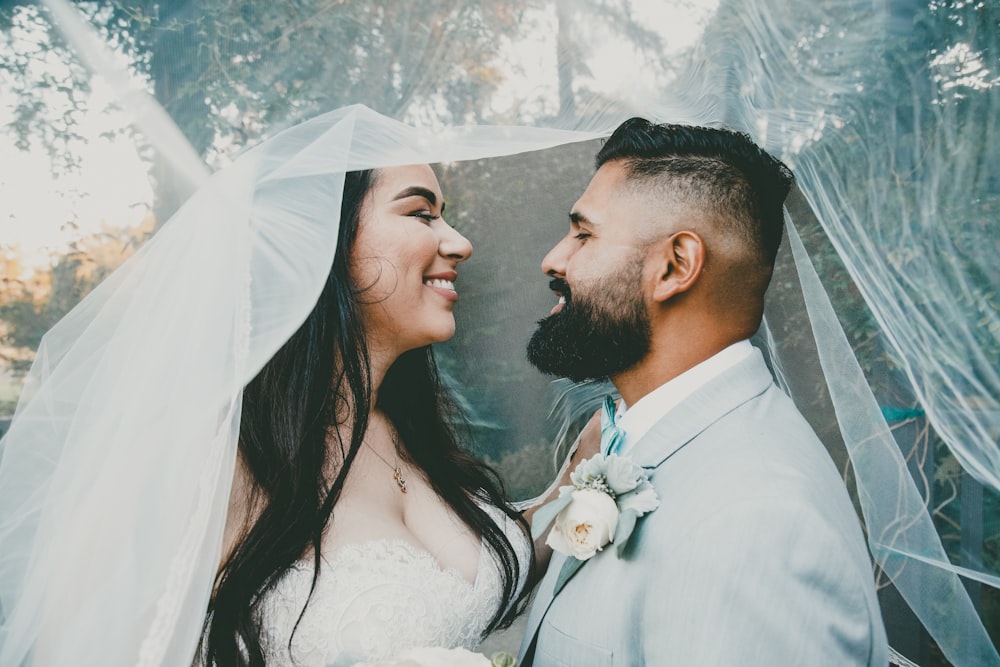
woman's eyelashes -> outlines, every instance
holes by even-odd
[[[434,221],[440,219],[441,215],[435,215],[428,211],[422,211],[418,212],[410,213],[410,217],[414,217],[419,218],[429,223]]]

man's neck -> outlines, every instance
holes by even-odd
[[[674,347],[654,346],[646,358],[634,367],[611,378],[612,382],[627,405],[633,405],[649,393],[685,372],[717,354],[742,338],[738,339],[710,342],[700,341]]]
[[[726,348],[650,391],[634,403],[624,402],[618,406],[618,411],[615,417],[616,425],[625,431],[625,441],[619,451],[624,454],[628,452],[661,418],[673,410],[690,396],[753,354],[754,349],[748,340],[744,339]]]

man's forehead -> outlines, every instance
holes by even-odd
[[[573,206],[570,213],[570,222],[600,224],[607,211],[616,207],[621,196],[625,194],[626,182],[626,174],[621,165],[616,162],[610,162],[601,166],[592,178],[586,189]]]
[[[668,189],[656,193],[654,184],[640,184],[634,179],[628,178],[628,171],[620,161],[606,163],[599,169],[584,192],[571,208],[570,221],[598,225],[609,222],[612,218],[642,216],[660,207],[665,196],[669,196]]]
[[[629,169],[627,163],[622,160],[614,160],[605,163],[598,168],[591,180],[590,186],[597,188],[601,188],[620,189],[626,187],[629,177]]]
[[[616,226],[611,224],[616,217],[614,213],[617,209],[609,197],[601,197],[586,193],[574,203],[569,213],[569,220],[572,225],[590,228],[598,228],[604,226]]]

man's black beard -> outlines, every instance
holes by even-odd
[[[527,354],[529,362],[544,373],[560,377],[566,377],[575,382],[602,380],[628,370],[640,362],[649,351],[651,340],[651,328],[638,286],[639,280],[627,275],[620,277],[607,287],[600,298],[574,300],[567,290],[559,289],[566,297],[566,302],[560,311],[540,320],[527,346]]]

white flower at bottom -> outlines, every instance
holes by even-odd
[[[592,489],[578,489],[571,492],[571,501],[556,517],[545,543],[554,550],[582,561],[590,558],[598,551],[612,541],[619,516],[619,509],[614,499],[605,493]]]

